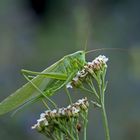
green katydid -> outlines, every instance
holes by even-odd
[[[78,51],[76,52],[65,56],[61,59],[40,73],[26,70],[23,70],[21,71],[24,76],[28,81],[28,82],[0,103],[0,115],[4,114],[10,111],[19,107],[25,103],[33,99],[47,98],[49,101],[49,96],[53,95],[54,93],[63,87],[65,87],[73,78],[79,70],[83,68],[83,67],[86,63],[85,57],[86,53],[87,53],[99,50],[108,49],[112,49],[110,48],[102,48],[104,49],[100,49],[92,50],[87,52],[83,51]],[[30,74],[33,75],[38,75],[33,78],[30,81],[28,77]],[[27,76],[26,77],[27,73],[29,75]]]
[[[55,93],[58,90],[65,86],[66,86],[67,83],[72,80],[73,76],[74,77],[78,70],[82,69],[81,68],[85,63],[85,51],[78,51],[72,54],[68,55],[67,55],[40,73],[39,72],[35,72],[24,70],[21,71],[27,80],[28,80],[26,74],[30,74],[37,75],[31,80],[16,91],[0,103],[0,115],[4,114],[20,106],[26,102],[34,98],[40,98],[44,96],[48,97]]]

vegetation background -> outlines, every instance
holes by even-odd
[[[136,0],[58,0],[2,0],[0,3],[0,99],[1,101],[26,82],[20,73],[21,68],[37,71],[41,71],[65,55],[84,48],[85,40],[88,39],[88,50],[99,48],[106,48],[114,47],[126,49],[128,51],[98,51],[88,55],[87,60],[90,61],[95,58],[99,54],[103,54],[109,57],[107,79],[109,82],[106,97],[106,105],[110,130],[112,140],[140,140],[140,109],[140,57],[140,9],[139,7],[140,1]],[[45,140],[45,137],[31,130],[30,128],[35,122],[41,112],[45,110],[44,106],[40,102],[23,109],[12,118],[9,113],[0,117],[0,140],[28,140],[32,139],[37,140]],[[88,136],[87,140],[104,140],[104,134],[99,109],[94,109],[91,104],[89,115]],[[57,101],[60,106],[66,106],[68,102],[67,98],[63,92],[53,97]],[[72,93],[74,101],[79,98],[86,95],[78,93]]]

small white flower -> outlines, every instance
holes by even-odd
[[[44,120],[44,125],[47,126],[48,126],[48,121],[46,120]]]
[[[37,124],[33,126],[35,127],[32,128],[36,127],[40,127],[41,125],[46,126],[48,125],[48,122],[46,118],[41,118],[37,120]]]
[[[46,120],[46,118],[41,118],[37,120],[38,123],[42,122]]]
[[[76,105],[78,105],[79,107],[80,103],[80,102],[77,101],[75,104]]]
[[[63,115],[65,115],[65,110],[62,110],[61,113]]]
[[[107,57],[103,55],[100,55],[96,58],[100,60],[98,61],[103,61],[103,63],[105,63],[109,60],[108,59]]]
[[[73,81],[77,82],[79,80],[78,76],[77,76],[73,78]]]
[[[45,113],[41,113],[40,116],[40,118],[45,118],[46,113],[45,115]]]
[[[81,73],[80,78],[83,78],[88,74],[85,69],[83,69],[79,72]]]
[[[60,108],[58,111],[59,114],[65,115],[65,108]]]
[[[84,99],[79,99],[77,102],[80,104],[84,102],[85,99],[83,98]]]
[[[47,110],[46,109],[45,114],[48,115],[48,113],[52,112],[50,111],[52,110]]]
[[[55,109],[50,112],[54,113],[57,113],[57,110]]]
[[[92,62],[88,62],[88,65],[92,65]]]
[[[59,114],[61,114],[62,109],[61,107],[58,111]]]
[[[34,125],[30,128],[33,129],[37,129],[35,128],[39,125],[37,124]]]
[[[73,88],[71,84],[71,82],[69,82],[66,86],[66,88]]]
[[[71,108],[71,105],[70,105],[66,107],[68,108],[67,109]]]
[[[93,60],[92,64],[94,65],[95,64],[99,64],[100,63],[99,59],[95,58],[97,59]]]
[[[72,107],[72,113],[75,114],[79,112],[80,110],[74,107]]]
[[[79,77],[81,74],[80,70],[79,72],[78,70],[76,77]]]

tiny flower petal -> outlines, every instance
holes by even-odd
[[[74,80],[75,82],[79,80],[79,78],[77,76],[73,78],[73,82]]]
[[[99,59],[99,61],[103,61],[103,63],[105,63],[109,60],[108,59],[107,57],[103,55],[99,55],[96,59]]]
[[[88,65],[92,65],[92,62],[88,62]]]
[[[57,113],[57,110],[55,109],[50,112],[54,113]]]
[[[45,127],[46,126],[48,126],[48,121],[46,119],[44,122]]]
[[[40,116],[40,118],[44,118],[46,114],[45,113],[41,113]]]
[[[80,110],[74,107],[72,107],[72,113],[75,114],[79,112]]]
[[[73,88],[71,84],[71,82],[69,82],[66,86],[66,88]]]
[[[35,128],[39,125],[36,124],[32,126],[31,129],[37,129]]]
[[[80,71],[78,71],[76,77],[77,77],[81,75]]]

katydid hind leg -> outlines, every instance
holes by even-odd
[[[54,73],[50,72],[46,73],[38,72],[27,70],[22,69],[21,72],[22,74],[27,75],[41,75],[47,78],[55,79],[62,80],[66,80],[67,79],[67,75],[63,73],[59,73],[55,72]]]
[[[65,85],[65,91],[68,97],[70,103],[72,106],[72,99],[69,91]]]
[[[56,109],[57,107],[57,106],[46,94],[45,95],[43,91],[41,91],[41,89],[34,84],[24,73],[23,75],[28,82],[31,83],[31,84],[43,97],[51,103],[52,103],[52,104]]]

